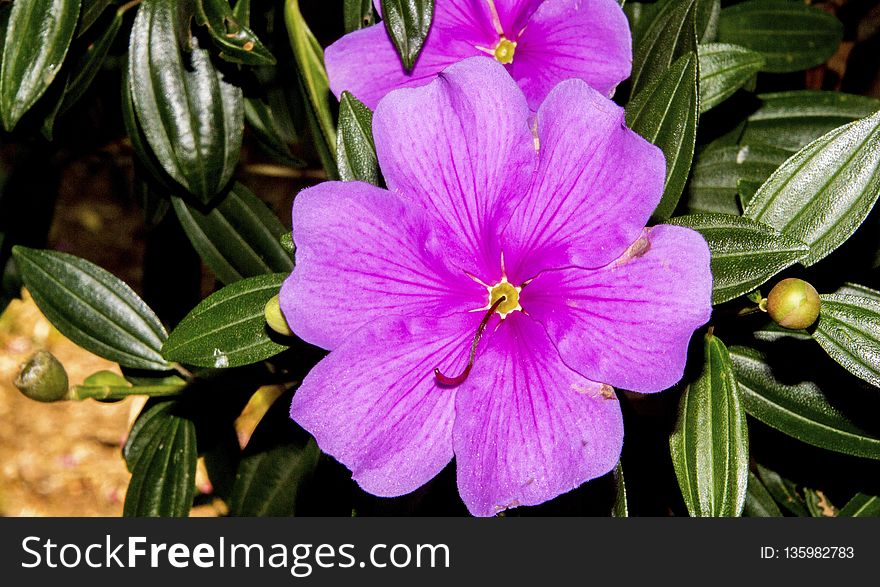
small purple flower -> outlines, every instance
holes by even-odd
[[[502,63],[524,91],[530,107],[535,110],[557,83],[570,78],[580,78],[605,95],[610,95],[618,83],[630,76],[632,58],[631,39],[628,22],[616,0],[436,0],[433,22],[421,53],[412,72],[406,72],[382,23],[346,35],[325,50],[325,59],[331,89],[338,98],[347,89],[373,110],[384,95],[395,88],[423,86],[449,65],[472,56],[487,55]]]
[[[511,506],[539,504],[609,471],[619,459],[623,439],[622,416],[612,386],[645,393],[663,390],[681,379],[691,333],[709,319],[711,283],[708,246],[697,232],[673,226],[644,227],[662,193],[666,166],[661,151],[625,127],[623,110],[579,79],[558,84],[534,115],[517,85],[496,61],[475,57],[452,66],[425,87],[394,91],[381,101],[372,120],[375,140],[388,191],[360,182],[327,182],[301,192],[293,205],[293,227],[297,264],[281,291],[281,306],[294,332],[306,341],[332,351],[305,378],[293,399],[290,416],[315,436],[319,446],[347,466],[363,489],[379,496],[405,495],[427,482],[455,457],[460,495],[473,515],[491,515]]]

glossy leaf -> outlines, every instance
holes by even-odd
[[[707,517],[740,516],[744,505],[748,480],[748,434],[744,412],[741,406],[729,354],[724,344],[710,333],[705,340],[705,362],[703,372],[697,380],[686,387],[680,402],[678,420],[670,439],[670,448],[674,467],[685,503],[691,516]]]
[[[786,0],[751,0],[722,9],[720,16],[718,38],[720,42],[740,45],[762,54],[766,60],[762,71],[777,72],[789,72],[802,70],[821,64],[835,53],[843,36],[843,25],[835,16],[817,8]]]
[[[80,7],[80,0],[29,0],[13,2],[5,35],[0,72],[0,117],[6,130],[11,131],[22,117],[46,91],[60,70],[76,28]]]
[[[809,246],[783,234],[770,227],[743,217],[723,214],[701,214],[673,218],[670,223],[695,229],[707,240],[711,253],[711,267],[713,275],[713,303],[718,304],[750,292],[784,269],[792,265],[809,253]]]
[[[80,346],[102,357],[128,367],[152,370],[163,370],[170,367],[159,352],[166,337],[165,329],[152,311],[130,287],[108,272],[86,260],[61,252],[33,249],[17,246],[13,250],[15,260],[25,284],[41,311],[60,332]]]
[[[132,428],[124,449],[124,454],[128,467],[132,474],[125,500],[123,515],[127,517],[186,517],[190,512],[195,492],[195,478],[197,455],[195,426],[192,421],[177,414],[178,404],[172,400],[154,404],[141,414]]]
[[[700,95],[700,113],[705,112],[727,99],[752,78],[763,66],[764,60],[760,54],[739,46],[720,43],[699,45]]]
[[[838,511],[838,517],[880,517],[880,497],[861,493],[858,493]]]
[[[662,76],[681,58],[691,53],[696,54],[697,50],[695,15],[696,0],[661,0],[656,9],[653,17],[641,36],[634,50],[633,65],[631,77],[633,96],[637,96],[645,88]]]
[[[278,293],[287,273],[277,273],[243,279],[225,287],[211,295],[196,306],[172,332],[161,351],[167,359],[197,366],[219,368],[236,367],[264,360],[285,350],[287,346],[275,342],[269,333],[264,316],[264,308],[267,302]]]
[[[109,6],[117,4],[119,0],[82,0],[79,22],[76,34],[77,37],[82,36],[98,19]]]
[[[749,471],[748,482],[747,495],[743,512],[743,516],[754,517],[781,517],[782,514],[769,492],[758,477],[753,473]]]
[[[245,277],[278,272],[291,272],[293,265],[292,256],[280,245],[279,238],[287,231],[274,213],[242,184],[237,183],[222,199],[209,209],[203,210],[190,204],[178,197],[172,197],[172,203],[180,223],[195,248],[206,264],[224,284],[229,284]]]
[[[720,15],[721,5],[720,0],[696,0],[695,13],[695,23],[697,39],[698,43],[712,43],[717,35],[718,24]]]
[[[132,29],[129,56],[129,79],[135,112],[151,149],[166,172],[202,202],[207,202],[229,182],[239,157],[243,130],[243,101],[241,89],[228,81],[228,77],[216,69],[207,50],[199,47],[197,36],[188,37],[186,14],[183,7],[170,0],[144,0],[139,7]],[[183,51],[180,46],[191,40],[191,51]]]
[[[614,504],[611,513],[613,517],[628,517],[628,507],[625,481],[622,463],[618,462],[613,471],[613,475],[616,488],[616,492]]]
[[[797,383],[779,381],[763,353],[753,349],[737,346],[730,349],[731,358],[744,408],[748,414],[767,425],[799,440],[818,447],[847,454],[880,460],[880,438],[856,424],[827,399],[825,391],[812,381],[804,380]]]
[[[781,505],[787,510],[796,516],[801,517],[805,517],[810,516],[804,499],[799,493],[795,484],[789,480],[781,477],[778,473],[756,464],[757,475],[777,504]]]
[[[783,232],[808,244],[812,252],[800,262],[808,267],[826,256],[849,238],[866,218],[880,194],[880,113],[860,121],[854,122],[834,130],[813,142],[782,164],[761,187],[749,203],[744,215],[774,227]]]
[[[698,115],[698,61],[695,53],[689,53],[678,60],[657,79],[634,97],[626,107],[626,120],[629,127],[663,150],[666,157],[667,173],[663,196],[653,215],[654,220],[664,220],[672,214],[676,207],[689,174],[695,144]]]
[[[386,30],[396,48],[404,67],[407,71],[411,70],[417,59],[427,37],[433,18],[434,0],[381,0],[383,22]]]
[[[379,173],[378,162],[372,132],[372,111],[347,91],[342,94],[340,103],[339,130],[337,137],[337,162],[340,178],[344,181],[363,181],[378,186],[379,180]]]
[[[820,295],[820,316],[813,337],[833,359],[853,374],[876,387],[880,387],[880,292],[871,292],[871,295],[829,294]]]
[[[207,28],[215,45],[222,51],[221,57],[229,62],[251,65],[270,65],[275,63],[274,57],[245,22],[239,22],[232,10],[227,0],[195,0],[197,23]]]
[[[277,399],[259,424],[244,451],[235,478],[229,501],[230,516],[291,516],[296,514],[297,498],[303,485],[311,476],[318,461],[320,452],[314,440],[289,418],[289,408],[292,395],[287,393]]]
[[[344,0],[343,8],[345,33],[349,33],[375,24],[375,20],[372,0]]]

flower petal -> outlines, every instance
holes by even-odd
[[[459,388],[456,400],[456,417],[453,435],[460,495],[473,515],[489,516],[509,507],[538,504],[553,498],[611,470],[619,459],[623,437],[622,417],[618,401],[609,388],[588,380],[564,365],[543,328],[528,317],[517,313],[506,320],[478,356],[475,367],[468,380]]]
[[[435,82],[421,88],[401,90],[388,95],[377,107],[373,121],[373,129],[380,165],[390,190],[407,200],[423,206],[436,226],[462,240],[458,249],[449,249],[447,255],[462,267],[488,281],[501,275],[485,275],[490,267],[499,268],[498,232],[513,206],[527,188],[536,160],[528,119],[529,111],[522,93],[501,65],[486,57],[465,60],[446,69]]]
[[[360,327],[385,316],[422,315],[444,316],[457,310],[465,311],[485,305],[487,292],[460,271],[452,273],[442,261],[447,237],[434,233],[428,226],[421,210],[408,205],[389,192],[361,182],[326,182],[301,192],[295,199],[293,209],[293,238],[297,247],[295,268],[283,285],[280,296],[281,308],[293,331],[303,340],[326,349],[333,349]]]
[[[368,492],[381,496],[396,496],[411,492],[431,479],[453,458],[452,433],[456,390],[437,387],[433,373],[434,367],[447,368],[451,372],[463,367],[478,316],[465,314],[445,319],[410,318],[405,319],[386,318],[365,326],[328,355],[305,377],[292,402],[291,417],[314,436],[321,450],[333,456],[351,470],[354,479]]]
[[[632,391],[655,392],[671,387],[682,377],[687,355],[688,344],[695,329],[708,321],[711,313],[712,278],[709,266],[709,249],[702,236],[688,228],[660,225],[649,229],[615,262],[596,271],[573,268],[544,272],[524,289],[521,302],[526,311],[545,326],[565,363],[586,377]]]
[[[523,89],[532,108],[537,108],[541,102],[558,83],[569,78],[580,78],[605,96],[610,96],[618,84],[629,76],[632,63],[632,41],[627,19],[616,0],[547,0],[535,11],[519,39],[511,72]]]
[[[559,84],[550,94],[537,113],[537,130],[540,143],[538,170],[527,197],[520,202],[505,230],[504,249],[514,280],[525,280],[545,269],[576,265],[591,268],[602,267],[617,258],[639,235],[661,197],[665,178],[665,159],[661,151],[625,126],[624,110],[580,80],[569,80]]]
[[[502,29],[508,38],[516,39],[521,31],[527,26],[529,20],[544,0],[480,0],[487,5],[494,4],[499,20]]]
[[[383,22],[345,35],[325,50],[325,62],[332,91],[338,98],[344,90],[348,90],[369,107],[374,110],[378,103],[389,91],[404,87],[416,87],[429,83],[443,68],[463,59],[484,54],[477,46],[494,46],[497,36],[492,28],[490,18],[482,0],[446,0],[435,5],[434,21],[412,72],[406,72]]]

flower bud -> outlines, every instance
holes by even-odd
[[[794,278],[787,278],[776,284],[767,297],[767,312],[774,321],[781,326],[791,329],[803,329],[813,324],[819,315],[820,305],[819,295],[814,287],[806,281]]]
[[[68,399],[68,376],[62,364],[49,352],[41,350],[35,353],[21,368],[19,375],[14,381],[14,385],[26,396],[34,400],[44,402],[53,402]]]
[[[292,336],[293,333],[288,324],[280,309],[279,296],[275,295],[265,304],[264,313],[265,319],[270,328],[277,333],[287,336]]]

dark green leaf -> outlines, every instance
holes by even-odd
[[[287,273],[277,273],[243,279],[225,287],[205,299],[188,314],[172,332],[161,350],[166,359],[203,367],[223,368],[240,366],[264,360],[288,348],[271,339],[264,317],[264,308],[267,302],[278,293]]]
[[[631,79],[633,96],[637,96],[643,89],[665,74],[674,63],[687,54],[697,52],[695,14],[696,0],[661,0],[656,8],[653,17],[641,36],[635,49]]]
[[[809,247],[797,240],[780,233],[771,227],[739,216],[720,214],[703,214],[673,218],[670,223],[691,228],[699,232],[707,240],[711,253],[711,265],[713,276],[713,303],[718,304],[750,292],[781,271],[795,263],[809,253]]]
[[[696,0],[695,15],[695,20],[697,40],[700,43],[712,43],[717,35],[718,22],[720,16],[721,4],[720,0]]]
[[[727,349],[719,339],[710,334],[706,337],[704,371],[697,380],[686,387],[680,403],[678,420],[670,439],[670,448],[674,467],[685,503],[691,516],[707,517],[740,516],[744,505],[748,480],[748,434],[745,417],[736,388],[736,382]]]
[[[614,505],[611,513],[613,517],[628,517],[628,508],[626,490],[623,467],[621,462],[618,463],[613,471],[614,480],[616,487],[616,493]]]
[[[116,38],[121,27],[124,14],[120,9],[116,14],[107,27],[95,41],[89,45],[84,54],[80,58],[68,80],[60,108],[60,113],[66,112],[83,96],[100,70],[112,45]]]
[[[16,246],[13,250],[14,257],[25,284],[39,308],[59,331],[78,345],[100,356],[125,366],[151,370],[163,370],[170,367],[159,352],[167,336],[163,326],[153,312],[125,283],[101,268],[83,259],[64,253]]]
[[[411,70],[417,59],[427,37],[433,18],[434,0],[381,0],[383,21],[387,32],[396,48],[404,67],[407,71]]]
[[[826,394],[816,383],[806,380],[794,384],[780,381],[762,353],[746,347],[732,347],[730,352],[743,405],[748,414],[767,425],[799,440],[818,447],[847,454],[880,460],[880,439],[857,425],[826,398]]]
[[[871,292],[870,294],[854,295],[837,293],[820,295],[820,317],[813,336],[826,352],[837,362],[853,374],[876,387],[880,387],[880,292]]]
[[[838,517],[880,517],[880,497],[858,493],[842,508],[838,512]]]
[[[173,400],[154,404],[143,412],[133,426],[124,450],[124,455],[132,476],[126,496],[123,515],[127,517],[186,517],[191,509],[195,491],[195,476],[197,459],[196,434],[193,422],[176,414],[177,405]]]
[[[705,112],[722,102],[731,96],[760,70],[765,60],[760,54],[736,45],[714,43],[699,46],[700,94],[700,113]]]
[[[205,262],[223,283],[228,284],[245,277],[280,272],[290,272],[293,266],[292,256],[281,246],[279,238],[287,231],[274,213],[242,184],[236,183],[226,196],[208,210],[202,210],[189,204],[179,197],[172,197],[173,206],[182,226],[193,245]]]
[[[739,146],[724,146],[708,148],[699,155],[694,165],[689,186],[688,209],[693,212],[715,212],[739,215],[741,211],[737,201],[739,180],[763,183],[792,153],[776,148],[758,144]]]
[[[749,471],[748,482],[748,490],[743,513],[744,516],[753,517],[779,517],[783,515],[767,489],[756,475]]]
[[[80,14],[79,23],[76,33],[77,38],[82,35],[94,24],[107,8],[111,5],[117,4],[119,0],[83,0]]]
[[[275,63],[275,58],[271,53],[248,27],[246,22],[239,22],[232,10],[227,0],[196,0],[196,12],[198,24],[207,28],[215,45],[222,51],[221,57],[229,62],[251,65],[270,65]]]
[[[775,72],[789,72],[802,70],[822,63],[835,53],[843,35],[843,26],[837,18],[827,12],[796,2],[785,0],[752,0],[724,8],[721,12],[718,35],[720,42],[740,45],[762,54],[765,59],[764,71]]]
[[[821,491],[805,488],[804,493],[807,506],[809,512],[812,517],[833,517],[837,515],[837,509],[828,499],[826,495]]]
[[[695,53],[687,53],[670,67],[664,69],[664,73],[633,98],[626,108],[627,125],[663,151],[666,157],[667,173],[663,196],[652,217],[658,221],[667,219],[674,212],[688,177],[694,151],[698,114],[698,61]]]
[[[320,452],[314,440],[289,418],[289,408],[292,395],[288,393],[277,399],[258,426],[244,451],[236,476],[229,502],[230,516],[291,516],[296,514],[297,498],[302,485],[310,478],[320,456]]]
[[[233,85],[213,65],[208,51],[199,47],[197,36],[188,37],[188,15],[185,10],[186,3],[178,5],[172,0],[144,0],[139,7],[131,33],[129,57],[129,79],[134,108],[146,139],[165,171],[201,201],[206,203],[227,184],[231,177],[240,154],[243,129],[243,101],[241,88]],[[191,52],[180,48],[191,41]]]
[[[349,33],[375,24],[373,5],[372,0],[344,0],[343,8],[344,14],[344,22],[345,32]]]
[[[256,98],[246,98],[244,105],[245,118],[258,141],[273,157],[286,164],[297,167],[304,166],[304,162],[293,154],[288,145],[294,141],[296,137],[290,135],[284,125],[280,124],[275,112],[268,102]]]
[[[0,116],[5,129],[10,132],[22,117],[46,91],[60,69],[76,28],[80,7],[80,0],[26,0],[13,3],[4,41],[0,74]]]
[[[880,194],[880,112],[866,119],[854,122],[834,130],[811,143],[782,164],[761,187],[749,203],[744,215],[774,227],[783,232],[808,244],[812,252],[801,262],[807,267],[819,261],[848,239],[865,219]]]
[[[372,111],[347,91],[342,94],[340,103],[339,130],[337,137],[337,165],[340,177],[344,181],[364,181],[378,186],[379,181],[378,161],[372,134]]]
[[[758,182],[746,179],[737,179],[737,193],[740,205],[743,210],[747,208],[749,203],[760,188],[763,182]]]
[[[796,516],[801,517],[805,517],[809,516],[805,501],[798,491],[796,485],[792,482],[782,477],[777,473],[759,465],[756,465],[758,476],[774,500]]]

